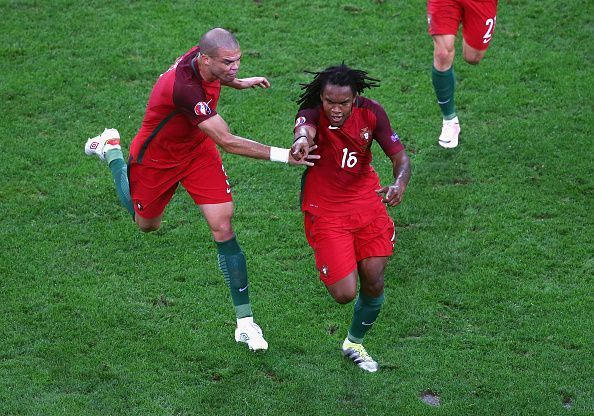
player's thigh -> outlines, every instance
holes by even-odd
[[[354,239],[352,234],[343,223],[344,219],[340,217],[333,218],[313,216],[312,214],[306,212],[304,217],[306,237],[315,254],[316,266],[320,274],[320,279],[327,287],[335,284],[357,270],[357,265],[354,247]]]
[[[136,216],[144,219],[136,222],[141,227],[150,228],[160,224],[160,220],[166,207],[176,190],[183,170],[161,169],[156,167],[133,163],[128,166],[130,192]]]
[[[476,54],[472,55],[472,50],[481,51],[485,51],[488,47],[492,39],[494,33],[496,22],[497,4],[497,0],[472,0],[474,1],[465,0],[465,5],[462,23],[462,28],[463,37],[467,46],[471,48],[466,50],[465,55],[466,60],[474,58],[475,61],[470,63],[477,63],[476,60],[483,56]]]

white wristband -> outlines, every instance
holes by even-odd
[[[270,149],[270,160],[274,162],[277,162],[288,163],[290,149],[280,148],[271,146]]]

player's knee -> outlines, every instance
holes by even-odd
[[[230,239],[234,236],[234,232],[232,227],[230,223],[226,225],[210,229],[215,240],[216,241],[226,241]]]
[[[464,60],[469,64],[474,65],[478,65],[482,59],[482,57],[478,55],[470,55],[468,56],[464,56]]]
[[[216,241],[226,241],[232,238],[234,234],[231,222],[231,218],[220,218],[215,221],[208,222],[210,227],[212,235]]]
[[[466,62],[472,65],[478,65],[481,61],[484,56],[484,52],[482,51],[475,50],[470,48],[468,48],[463,51],[463,57]]]
[[[138,228],[144,233],[150,233],[154,231],[157,231],[161,225],[160,224],[158,225],[139,225]]]
[[[336,302],[340,304],[347,304],[351,302],[355,299],[356,295],[355,291],[351,293],[347,292],[344,292],[340,293],[332,294]]]
[[[381,296],[384,291],[384,282],[383,278],[375,281],[369,284],[365,285],[365,291],[369,296],[373,297],[377,297]]]
[[[139,230],[145,233],[147,233],[152,232],[158,230],[160,227],[160,223],[154,223],[152,224],[138,224]]]
[[[434,55],[434,64],[435,68],[439,71],[446,71],[452,66],[454,57],[454,50],[451,51],[445,48],[440,48],[435,50]]]
[[[343,280],[337,284],[331,286],[327,286],[328,291],[336,302],[340,304],[346,304],[352,302],[355,298],[357,294],[357,289],[356,284],[351,284],[345,280]],[[343,284],[346,282],[348,284]]]

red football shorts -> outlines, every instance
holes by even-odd
[[[483,50],[487,49],[492,38],[496,22],[497,0],[428,0],[427,7],[429,31],[429,35],[441,35],[448,34],[457,35],[460,23],[462,23],[462,31],[463,37],[468,45],[477,50]]]
[[[320,278],[325,285],[331,285],[341,280],[357,268],[357,263],[365,258],[374,257],[388,257],[392,255],[395,239],[394,223],[383,206],[380,210],[358,214],[336,217],[323,217],[315,216],[308,212],[304,213],[305,232],[307,239],[315,254],[316,266],[320,273]]]
[[[154,218],[162,214],[177,188],[180,182],[197,205],[223,203],[232,201],[231,189],[222,162],[220,155],[214,143],[207,139],[202,144],[203,151],[199,157],[186,161],[175,167],[163,168],[134,163],[129,165],[129,172],[130,190],[135,212],[143,218]]]

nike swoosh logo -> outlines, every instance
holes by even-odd
[[[368,323],[364,321],[363,320],[362,325],[369,326],[370,326],[374,324],[374,322]]]
[[[447,100],[442,102],[438,100],[437,103],[441,105],[443,104],[447,104],[451,99],[449,99]]]
[[[248,287],[248,285],[244,286],[246,287],[241,288],[237,289],[240,291],[238,292],[242,292],[245,291]]]

